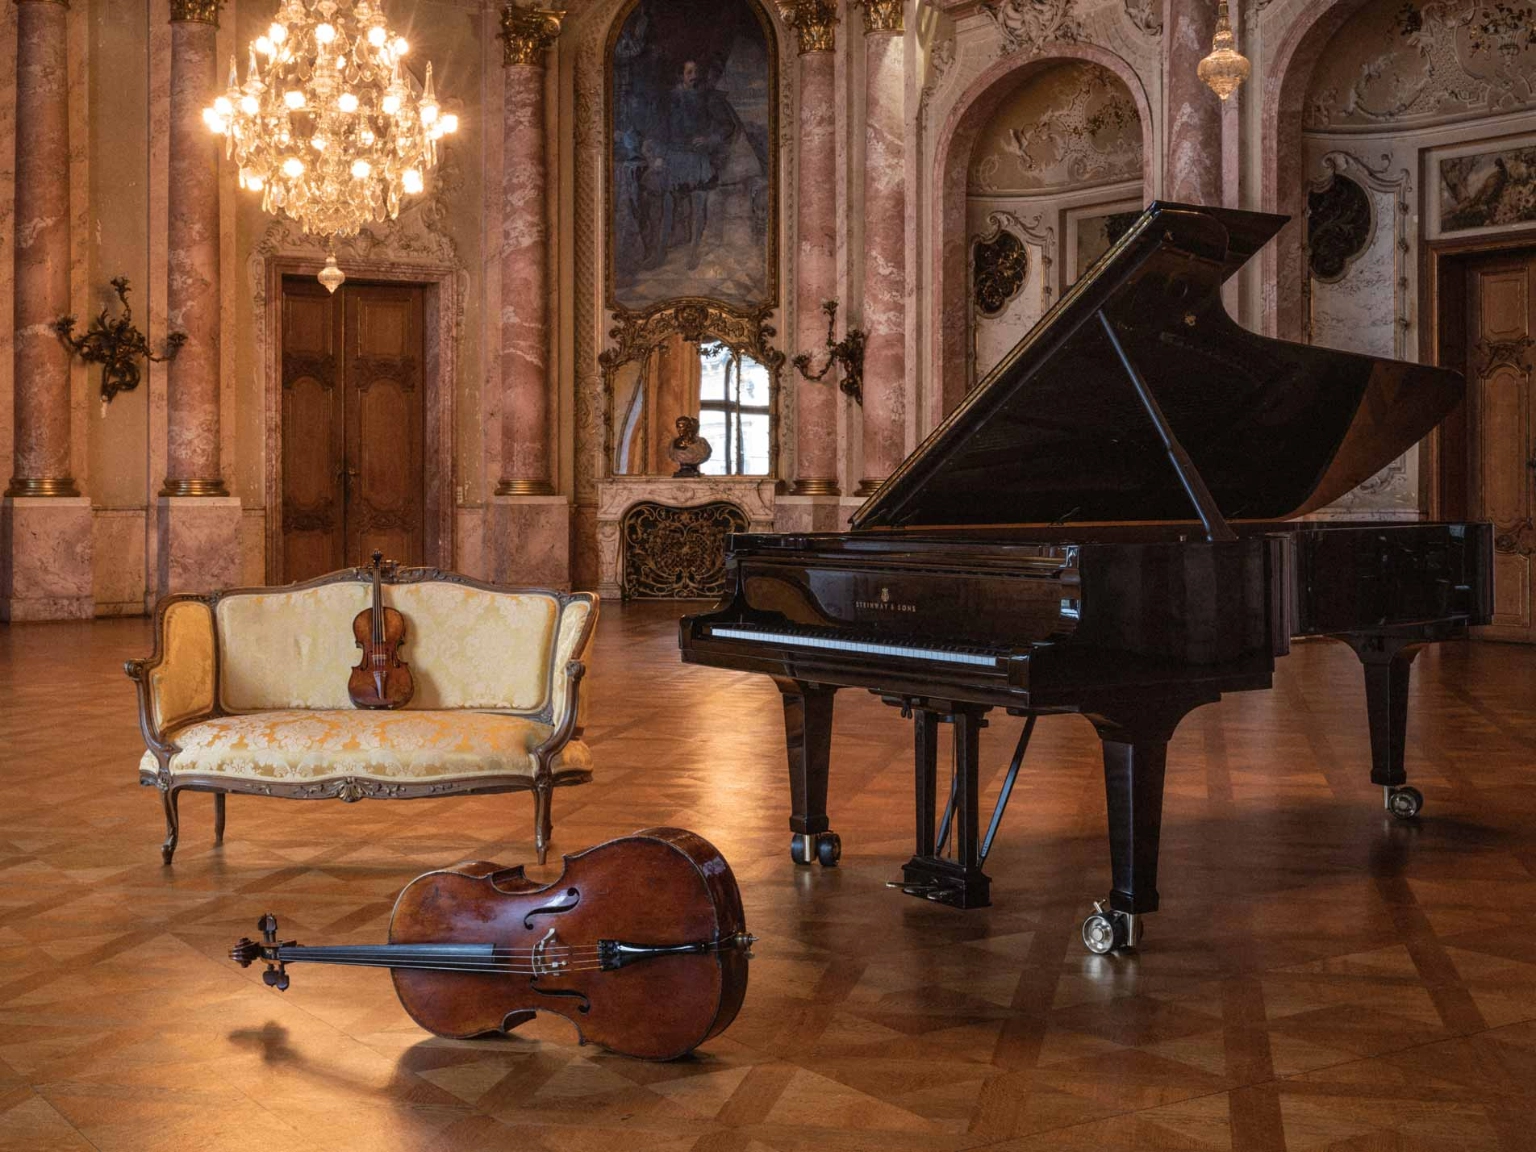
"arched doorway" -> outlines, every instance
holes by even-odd
[[[1090,44],[1054,45],[1050,56],[1022,61],[1016,58],[999,61],[975,79],[950,113],[937,137],[936,157],[939,176],[933,202],[934,278],[929,417],[935,422],[956,405],[981,375],[1016,343],[1086,265],[1118,224],[1116,214],[1139,210],[1152,189],[1153,149],[1142,144],[1152,118],[1145,90],[1132,68],[1119,56]]]

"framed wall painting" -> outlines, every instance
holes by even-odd
[[[1424,152],[1425,230],[1426,239],[1459,238],[1536,229],[1536,134],[1429,149]]]
[[[747,312],[778,303],[778,57],[773,24],[757,0],[632,0],[616,17],[607,48],[606,118],[609,155],[607,190],[607,303],[611,309],[640,314],[679,300],[710,300]]]

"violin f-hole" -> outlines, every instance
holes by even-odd
[[[557,915],[574,909],[580,903],[580,894],[578,888],[572,887],[556,897],[548,903],[530,911],[525,916],[523,922],[526,929],[533,929],[533,917],[541,915]]]

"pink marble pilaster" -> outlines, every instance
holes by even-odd
[[[545,54],[559,34],[559,14],[509,6],[503,12],[504,66],[500,360],[502,383],[502,472],[496,495],[547,495],[553,492],[550,451],[548,257],[547,223],[548,186],[545,138]]]
[[[167,308],[171,327],[188,335],[186,343],[168,367],[167,476],[161,496],[226,496],[220,468],[220,215],[218,165],[219,138],[210,133],[200,117],[217,88],[216,27],[213,18],[216,5],[184,0],[172,4],[171,39],[167,263]]]
[[[1217,0],[1167,0],[1164,23],[1164,75],[1167,121],[1164,186],[1165,198],[1178,202],[1219,206],[1222,202],[1222,100],[1196,75],[1199,62],[1210,52],[1216,19]]]
[[[70,159],[66,5],[62,0],[18,0],[16,73],[14,265],[14,472],[8,495],[63,498],[79,495],[71,473],[70,355],[53,328],[55,321],[70,312]]]
[[[866,34],[866,103],[862,323],[867,335],[864,365],[862,418],[863,466],[859,495],[871,493],[905,457],[905,251],[904,76],[901,4],[890,0],[863,0]]]
[[[800,96],[797,207],[796,354],[808,354],[818,366],[825,354],[826,318],[821,305],[836,296],[837,272],[835,69],[834,15],[823,6],[802,5],[796,16],[801,48],[799,59]],[[794,491],[797,495],[837,495],[837,403],[840,394],[832,380],[811,382],[796,373],[796,480]]]

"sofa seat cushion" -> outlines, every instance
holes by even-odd
[[[396,782],[500,776],[534,776],[533,750],[551,734],[550,726],[519,716],[463,710],[338,710],[282,710],[221,717],[187,725],[169,734],[179,749],[169,764],[173,775],[219,776],[277,782],[310,782],[349,776]],[[591,770],[591,756],[585,744],[573,739],[558,753],[552,766],[555,773]],[[140,769],[152,773],[158,769],[152,753],[146,753]]]

